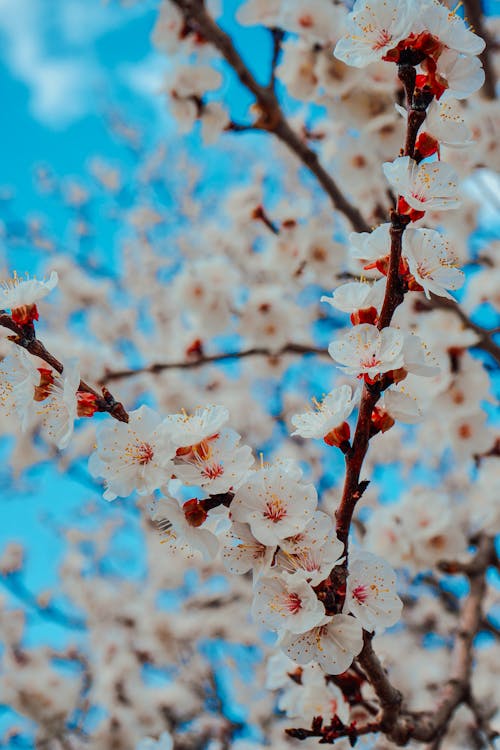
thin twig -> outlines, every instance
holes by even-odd
[[[205,355],[192,359],[174,362],[154,363],[141,368],[112,371],[106,372],[100,383],[107,383],[114,380],[131,377],[144,373],[157,374],[166,370],[181,369],[196,369],[211,364],[215,364],[226,361],[237,360],[258,356],[277,358],[287,354],[293,354],[306,355],[311,354],[325,357],[329,356],[327,349],[315,346],[290,343],[276,351],[263,347],[256,347],[248,350],[228,352],[212,355]]]

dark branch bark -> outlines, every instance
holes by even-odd
[[[109,372],[105,375],[101,382],[105,383],[122,378],[132,377],[144,373],[157,374],[166,370],[177,369],[197,369],[209,364],[215,364],[226,361],[245,359],[250,357],[259,356],[277,358],[287,354],[294,354],[303,355],[312,354],[325,357],[329,356],[328,350],[320,347],[290,343],[275,352],[264,347],[256,347],[251,349],[198,357],[198,358],[174,362],[156,363],[137,369],[127,369]]]
[[[36,338],[34,331],[30,330],[28,336],[26,330],[14,322],[11,317],[3,311],[0,311],[0,326],[13,332],[14,335],[7,337],[14,343],[27,351],[31,354],[38,357],[48,364],[58,373],[62,375],[64,369],[63,364],[48,351],[40,340]],[[84,381],[80,380],[79,391],[91,394],[95,396],[97,405],[97,410],[101,412],[106,412],[119,421],[124,422],[128,422],[128,413],[120,402],[117,402],[107,388],[103,387],[101,395]]]

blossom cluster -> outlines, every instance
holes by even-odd
[[[320,715],[347,725],[354,719],[343,691],[327,676],[345,674],[363,648],[364,632],[380,634],[399,620],[402,608],[392,565],[416,573],[447,559],[466,559],[469,535],[483,529],[498,530],[498,453],[489,452],[494,440],[479,402],[489,396],[489,380],[481,364],[464,350],[478,341],[475,331],[461,327],[452,313],[437,310],[419,316],[417,307],[440,298],[451,300],[466,278],[458,266],[465,254],[460,222],[467,226],[467,198],[461,194],[459,174],[441,156],[445,149],[469,146],[472,135],[456,102],[474,93],[484,80],[479,58],[483,43],[456,14],[436,2],[358,1],[345,22],[343,9],[328,3],[248,1],[239,10],[240,23],[280,26],[298,36],[286,40],[277,74],[293,94],[314,101],[318,90],[349,110],[349,87],[357,73],[342,67],[380,66],[393,72],[373,74],[377,96],[393,105],[394,67],[414,69],[415,79],[406,107],[390,113],[415,136],[405,154],[374,169],[374,149],[398,152],[381,135],[388,123],[384,112],[373,150],[366,131],[346,150],[337,144],[334,163],[348,190],[367,192],[366,211],[372,210],[372,195],[389,192],[394,198],[390,220],[369,232],[353,232],[347,237],[348,258],[342,267],[341,248],[318,214],[305,223],[310,205],[299,205],[292,219],[288,205],[274,206],[275,226],[262,210],[263,192],[255,186],[235,192],[227,201],[237,229],[227,241],[227,258],[187,250],[189,260],[172,279],[170,296],[152,294],[149,311],[158,331],[141,353],[163,350],[172,356],[201,357],[213,336],[235,325],[244,342],[276,354],[314,319],[292,299],[304,287],[347,271],[354,278],[320,299],[331,307],[330,315],[347,314],[353,327],[330,340],[328,352],[340,370],[340,381],[309,410],[301,413],[297,398],[284,399],[291,436],[289,456],[258,465],[247,442],[265,441],[275,426],[256,404],[243,405],[240,391],[250,380],[246,374],[232,392],[234,409],[244,427],[238,432],[228,427],[229,409],[218,405],[178,410],[188,390],[182,377],[173,377],[168,388],[152,385],[158,410],[143,405],[129,413],[127,423],[106,418],[98,425],[96,441],[88,422],[74,432],[75,419],[99,412],[97,396],[81,385],[78,360],[65,357],[62,371],[28,354],[39,315],[37,303],[57,285],[56,271],[44,282],[16,277],[2,285],[2,305],[25,336],[5,345],[5,357],[0,363],[0,411],[28,433],[41,427],[48,443],[82,454],[93,443],[89,474],[103,481],[106,501],[137,493],[151,501],[151,519],[172,559],[201,555],[205,563],[221,563],[229,573],[252,577],[251,610],[255,621],[276,633],[280,650],[268,686],[283,689],[279,705],[289,715],[311,721]],[[367,394],[376,401],[369,415],[369,438],[374,438],[368,460],[382,463],[394,456],[415,464],[414,446],[401,439],[401,425],[425,421],[417,439],[451,447],[457,461],[479,458],[476,485],[462,481],[475,501],[474,511],[453,513],[449,495],[457,494],[451,480],[439,493],[421,488],[406,493],[399,505],[375,509],[364,526],[366,552],[338,537],[333,514],[301,469],[306,458],[317,476],[319,451],[337,448],[349,458],[355,446],[356,422]],[[212,140],[231,124],[229,115],[217,102],[203,97],[221,84],[222,75],[209,66],[197,68],[177,66],[166,83],[175,116],[187,131],[199,120],[204,140]],[[158,221],[153,211],[139,208],[129,220],[144,234],[136,249],[144,260],[136,270],[130,250],[128,280],[140,301],[160,263],[143,239]],[[164,4],[154,35],[159,47],[209,55],[173,5]],[[110,321],[108,327],[96,313],[93,328],[133,339],[134,318]],[[191,405],[230,386],[220,374],[188,394]],[[255,365],[254,375],[283,374],[275,356]],[[348,31],[326,57],[333,38],[326,31],[338,17]],[[452,240],[443,233],[448,210],[461,208]],[[400,249],[396,271],[398,302],[387,322],[387,304],[394,292],[394,249]],[[70,293],[106,298],[105,289],[80,289],[76,280]],[[481,300],[482,283],[468,287],[466,294],[472,307]],[[157,741],[145,738],[140,748],[171,746],[167,733]],[[364,120],[364,109],[347,113],[356,127]],[[208,221],[206,232],[216,246],[220,237]],[[240,293],[244,279],[256,282],[246,295]],[[131,401],[143,396],[142,387],[129,389]],[[271,224],[272,234],[259,233],[259,222]],[[260,252],[241,253],[242,244]],[[107,375],[108,362],[95,378]]]

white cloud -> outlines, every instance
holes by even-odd
[[[24,83],[30,89],[30,108],[33,116],[45,124],[56,129],[63,128],[94,109],[97,89],[107,75],[94,58],[91,45],[102,34],[127,22],[145,8],[128,10],[120,6],[106,6],[99,0],[14,0],[0,0],[0,38],[5,63],[13,76]]]

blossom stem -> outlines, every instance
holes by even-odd
[[[240,81],[254,96],[262,113],[256,125],[259,129],[273,132],[300,160],[315,176],[329,197],[335,209],[344,214],[357,232],[370,231],[370,226],[361,213],[343,194],[337,184],[321,164],[316,154],[290,126],[275,94],[273,86],[259,84],[237,51],[230,36],[216,23],[207,11],[202,0],[172,0],[173,4],[181,11],[187,23],[194,27],[204,39],[216,47],[237,75]]]
[[[0,311],[0,326],[12,331],[14,335],[9,336],[10,341],[23,348],[34,356],[38,357],[51,366],[54,370],[60,374],[65,370],[63,364],[48,351],[40,340],[36,338],[35,332],[30,330],[27,336],[24,328],[13,321],[12,317],[3,311]],[[96,398],[97,411],[108,413],[117,420],[123,422],[128,422],[128,413],[120,402],[117,402],[107,388],[103,387],[101,395],[83,380],[80,380],[78,391],[91,394]]]

